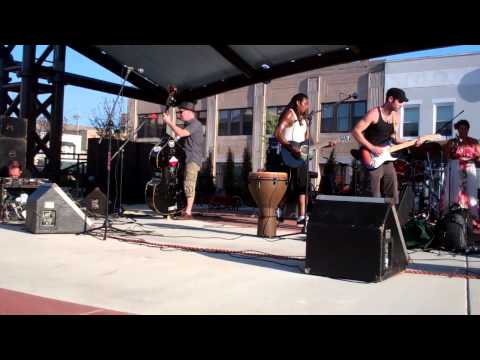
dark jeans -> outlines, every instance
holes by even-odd
[[[392,162],[383,164],[380,168],[370,171],[371,191],[373,197],[382,197],[383,192],[383,197],[390,198],[394,198],[395,204],[399,204],[398,181],[396,171]],[[383,181],[383,187],[382,184],[382,179]],[[383,191],[380,190],[383,188]]]

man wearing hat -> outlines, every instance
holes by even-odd
[[[178,119],[182,120],[185,124],[184,130],[176,125],[176,121],[172,120],[168,113],[163,114],[163,118],[166,123],[178,137],[185,138],[184,147],[186,158],[186,167],[184,183],[184,188],[187,201],[187,206],[183,214],[179,219],[187,220],[192,219],[192,209],[194,202],[197,177],[202,164],[203,159],[204,145],[203,126],[196,117],[195,112],[195,104],[191,102],[183,102],[178,106],[177,115]]]
[[[383,105],[370,110],[357,124],[353,130],[352,135],[358,142],[372,153],[378,156],[382,154],[383,150],[382,145],[389,141],[399,144],[405,142],[400,139],[399,126],[399,113],[404,103],[409,101],[405,93],[402,89],[392,88],[387,91],[386,97],[386,101]],[[382,197],[382,191],[381,186],[383,178],[383,196],[393,198],[398,205],[399,200],[397,175],[394,166],[392,162],[387,162],[377,169],[370,171],[371,190],[373,197]],[[424,142],[419,138],[416,143],[416,146],[420,146]]]

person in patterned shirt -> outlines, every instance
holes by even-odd
[[[478,140],[468,136],[470,128],[470,123],[466,120],[461,120],[454,125],[459,135],[455,139],[449,140],[445,147],[445,155],[448,162],[443,203],[443,213],[447,212],[451,206],[455,204],[470,210],[473,220],[474,227],[480,230],[479,215],[478,186],[476,167],[475,162],[480,158],[480,146]]]

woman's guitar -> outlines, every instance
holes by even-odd
[[[363,147],[359,150],[359,159],[364,166],[369,170],[373,170],[377,169],[386,162],[394,161],[399,160],[391,155],[391,154],[399,151],[413,146],[416,144],[416,140],[412,140],[398,145],[391,145],[390,142],[386,144],[379,146],[383,148],[383,152],[379,157],[370,152],[367,148]],[[426,141],[441,141],[444,137],[440,135],[428,135],[420,138],[421,140]]]
[[[333,143],[346,143],[350,142],[351,138],[350,136],[342,136],[334,141],[332,141],[310,145],[310,154],[308,154],[308,145],[305,143],[290,142],[290,144],[301,151],[300,157],[295,157],[289,150],[282,146],[281,154],[282,160],[285,165],[291,168],[298,168],[304,165],[307,160],[312,158],[315,150],[329,147]]]

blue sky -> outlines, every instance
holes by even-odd
[[[95,113],[98,106],[102,104],[105,98],[112,99],[116,96],[95,91],[72,86],[66,86],[65,91],[64,114],[72,123],[75,115],[80,115],[80,124],[86,125],[90,125],[90,117]],[[109,71],[72,50],[67,47],[66,60],[66,71],[120,84],[123,80]],[[386,57],[387,60],[399,60],[420,57],[437,56],[458,54],[480,52],[480,45],[463,45],[453,47],[443,48],[402,54]],[[16,46],[12,53],[16,60],[21,60],[22,56],[22,46]],[[38,57],[46,46],[40,45],[36,48]],[[123,102],[123,112],[127,111],[126,98]],[[52,55],[47,60],[52,60]]]

